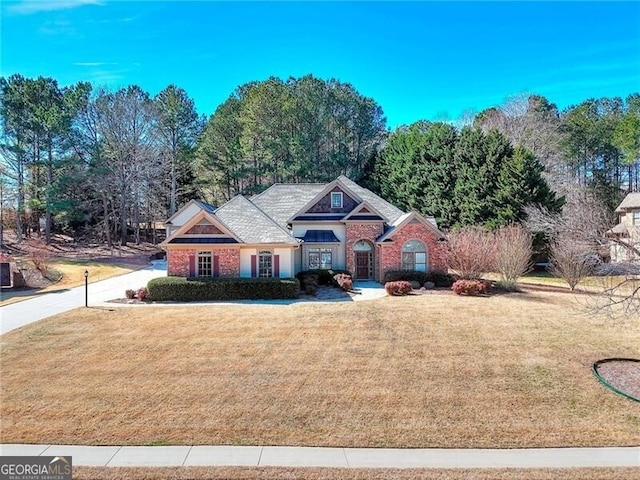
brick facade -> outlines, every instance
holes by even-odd
[[[428,271],[446,272],[448,268],[447,265],[447,247],[446,243],[438,242],[439,236],[431,229],[427,226],[419,222],[415,221],[406,225],[393,235],[390,238],[393,242],[383,244],[381,250],[380,279],[383,280],[385,272],[389,270],[397,270],[402,268],[402,249],[405,243],[410,240],[415,239],[422,241],[426,245],[427,253]]]
[[[219,272],[221,277],[240,277],[240,248],[227,248],[225,249],[220,249],[214,250],[214,254],[218,256],[219,260]]]
[[[372,244],[373,252],[373,265],[374,279],[380,282],[379,273],[379,248],[376,248],[375,240],[383,234],[383,223],[346,223],[346,269],[350,271],[355,275],[356,271],[354,245],[361,240],[367,240]]]
[[[189,270],[189,258],[197,256],[197,251],[205,251],[210,250],[205,248],[199,248],[197,249],[169,249],[167,253],[168,271],[168,276],[177,276],[188,277],[190,273]],[[219,274],[220,277],[240,277],[240,248],[224,248],[222,249],[210,249],[214,256],[218,256]]]
[[[189,256],[195,254],[196,251],[184,249],[176,250],[178,249],[169,249],[167,252],[168,276],[174,276],[189,277]]]

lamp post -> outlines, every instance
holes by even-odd
[[[84,272],[85,284],[85,307],[88,307],[88,278],[89,274],[88,270],[85,270]]]

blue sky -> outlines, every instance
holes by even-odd
[[[335,78],[352,84],[361,94],[374,98],[383,108],[390,127],[419,120],[456,119],[468,111],[479,111],[519,94],[539,93],[562,108],[592,97],[623,96],[640,91],[640,2],[394,2],[223,2],[71,0],[2,1],[0,74],[6,76],[16,73],[29,77],[52,76],[65,86],[82,80],[113,89],[135,83],[154,95],[171,83],[181,86],[193,98],[200,113],[208,115],[240,84],[273,76],[284,78],[310,73],[322,78]]]

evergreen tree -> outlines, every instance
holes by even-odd
[[[563,202],[563,198],[557,198],[543,177],[544,166],[538,161],[532,153],[523,147],[516,147],[511,157],[504,162],[499,174],[495,196],[495,218],[488,225],[494,227],[522,221],[525,216],[524,207],[530,205],[543,206],[552,213],[558,213],[561,209]]]

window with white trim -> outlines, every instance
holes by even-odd
[[[199,251],[197,255],[197,277],[212,277],[212,251]]]
[[[640,226],[640,210],[635,210],[631,213],[633,213],[633,225]]]
[[[342,208],[343,206],[343,193],[341,192],[332,192],[331,195],[331,208]]]
[[[328,270],[332,269],[332,252],[331,248],[310,248],[308,251],[308,269],[323,269]]]
[[[402,249],[402,269],[407,270],[425,272],[427,271],[427,256],[425,244],[418,240],[410,240],[405,243]]]
[[[258,277],[273,277],[273,255],[271,251],[260,251],[258,258]]]

